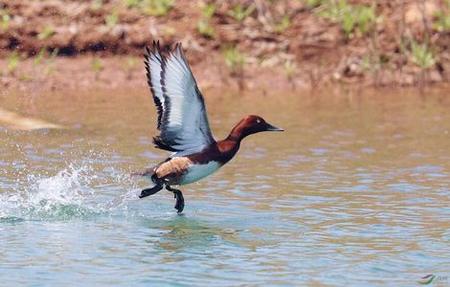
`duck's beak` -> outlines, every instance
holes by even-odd
[[[266,131],[284,131],[284,129],[271,125],[267,123],[266,124]]]

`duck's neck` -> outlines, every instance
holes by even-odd
[[[226,139],[226,140],[235,142],[239,145],[242,139],[246,136],[243,131],[243,128],[238,124],[233,128]]]
[[[239,149],[241,141],[244,137],[237,127],[235,127],[225,139],[217,142],[217,146],[221,156],[221,161],[224,163],[228,162],[231,158],[233,158]]]

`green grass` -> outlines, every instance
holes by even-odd
[[[244,5],[238,4],[237,4],[228,12],[228,16],[229,15],[239,22],[243,22],[246,18],[252,14],[255,9],[255,7],[254,5],[250,5],[246,7]]]
[[[224,49],[223,52],[225,63],[229,70],[231,76],[236,78],[239,90],[243,90],[245,88],[244,79],[244,67],[247,61],[246,55],[242,53],[235,47],[232,46]]]
[[[95,77],[97,80],[100,73],[104,68],[102,61],[98,58],[94,58],[91,63],[91,69],[93,70],[95,74]]]
[[[197,30],[200,34],[206,38],[214,38],[215,36],[215,32],[214,27],[212,27],[208,19],[200,19],[197,23]]]
[[[369,54],[364,55],[362,58],[361,66],[364,71],[375,72],[381,70],[383,66],[384,66],[389,63],[390,59],[387,55],[383,54],[378,55],[378,54],[369,53]]]
[[[374,6],[366,6],[360,5],[355,7],[355,11],[357,20],[356,23],[356,27],[362,34],[366,34],[372,30],[377,20],[376,12]]]
[[[42,63],[43,60],[47,52],[46,48],[41,48],[37,55],[35,56],[33,61],[35,66],[36,66]]]
[[[152,16],[164,16],[168,14],[171,9],[172,9],[174,4],[174,0],[144,0],[143,2],[144,4],[143,9],[144,13],[145,13]]]
[[[215,36],[215,30],[210,21],[214,14],[216,10],[216,5],[213,3],[210,3],[203,5],[201,9],[201,13],[202,17],[201,18],[197,23],[197,30],[200,34],[206,38],[214,38]]]
[[[237,76],[241,74],[243,70],[243,68],[246,62],[246,56],[242,53],[235,47],[230,47],[225,49],[223,53],[226,66],[230,69],[232,75],[237,75]]]
[[[322,8],[318,15],[340,24],[342,30],[347,38],[351,37],[355,32],[359,32],[360,34],[364,35],[371,31],[375,25],[376,21],[379,19],[376,14],[375,6],[357,5],[353,5],[344,0],[327,0],[329,1],[322,0],[319,4]]]
[[[450,0],[444,0],[443,6],[441,10],[435,13],[434,17],[433,28],[440,32],[446,32],[450,31]]]
[[[210,3],[203,5],[201,9],[201,13],[204,18],[211,19],[213,16],[217,8],[215,4],[213,3]]]
[[[176,33],[176,29],[171,26],[167,25],[164,25],[161,30],[163,35],[170,37],[174,36]]]
[[[419,43],[413,40],[411,42],[411,58],[412,62],[418,66],[423,69],[427,69],[433,66],[436,62],[436,58],[433,52],[427,43]]]
[[[11,19],[11,17],[7,12],[6,10],[2,9],[0,9],[0,30],[5,31],[8,29]]]
[[[436,18],[433,24],[433,26],[437,31],[442,32],[446,32],[450,31],[450,13],[442,11],[440,11],[435,14],[435,16]]]
[[[54,66],[55,59],[59,52],[59,49],[57,48],[50,53],[46,59],[45,64],[46,67],[45,68],[44,72],[47,76],[51,74],[55,71],[55,64]]]
[[[296,63],[292,60],[289,59],[285,61],[283,65],[283,70],[286,77],[291,86],[292,89],[295,88],[296,84],[295,83],[295,76],[298,70]]]
[[[303,0],[303,3],[309,8],[313,8],[317,7],[321,5],[326,1],[324,0]]]
[[[285,15],[286,16],[283,16],[281,20],[277,23],[276,22],[275,28],[275,32],[280,33],[282,33],[291,26],[291,20],[289,16]]]
[[[124,5],[128,8],[135,8],[139,6],[142,1],[143,0],[123,0]]]
[[[14,74],[20,63],[21,59],[21,58],[18,52],[16,51],[12,52],[7,58],[7,73],[10,74]]]
[[[40,40],[46,40],[52,37],[55,33],[54,28],[52,26],[48,25],[46,25],[43,29],[38,35],[37,38]]]
[[[132,70],[136,67],[139,62],[137,58],[133,57],[127,57],[126,62],[126,69],[128,70]]]
[[[115,11],[105,17],[105,23],[108,28],[112,28],[116,26],[118,24],[119,20],[117,11]]]
[[[138,58],[129,56],[131,57],[127,57],[125,63],[124,68],[126,72],[126,75],[127,79],[131,79],[133,75],[133,72],[136,68],[139,63],[139,62]]]
[[[139,10],[143,13],[152,16],[164,16],[168,14],[175,4],[175,0],[121,0],[127,8],[135,8]]]
[[[95,11],[101,9],[103,5],[103,1],[101,0],[93,0],[90,5],[90,8]]]
[[[283,65],[283,69],[285,74],[289,81],[293,81],[292,80],[294,76],[297,71],[297,65],[291,60],[286,60]]]
[[[48,48],[41,48],[34,58],[33,61],[34,65],[32,66],[35,68],[41,65],[41,64],[45,65],[44,72],[44,73],[47,76],[54,72],[54,62],[57,55],[59,51],[59,49],[53,49],[51,53],[46,49]],[[40,66],[38,69],[41,70]]]

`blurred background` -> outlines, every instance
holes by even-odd
[[[375,86],[422,86],[448,82],[450,77],[450,0],[400,0],[396,1],[344,0],[272,0],[196,1],[174,0],[97,0],[63,1],[53,0],[31,1],[0,0],[0,86],[5,87],[22,87],[31,90],[64,88],[96,85],[108,87],[145,85],[142,63],[143,48],[154,40],[160,40],[166,47],[180,40],[187,51],[188,58],[203,87],[226,85],[240,89],[249,89],[265,87],[287,89],[299,87],[311,89],[323,84],[340,83]]]

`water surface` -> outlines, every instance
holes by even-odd
[[[147,91],[119,91],[115,93],[94,91],[84,94],[73,93],[40,95],[7,94],[0,97],[0,108],[66,127],[62,129],[15,130],[0,122],[0,276],[5,286],[77,285],[82,281],[89,285],[118,286],[218,286],[255,285],[292,286],[416,286],[421,277],[431,273],[439,277],[433,284],[450,284],[450,205],[450,101],[446,90],[432,90],[421,96],[411,91],[385,91],[360,94],[346,91],[325,93],[270,95],[213,94],[206,99],[210,123],[217,138],[225,137],[233,125],[245,114],[259,114],[275,125],[285,128],[285,133],[262,133],[245,139],[238,156],[217,173],[197,183],[183,187],[186,203],[183,215],[176,215],[173,196],[165,191],[140,201],[136,195],[149,184],[141,179],[130,177],[130,173],[153,165],[164,159],[167,154],[152,147],[151,137],[155,132],[155,112]]]

